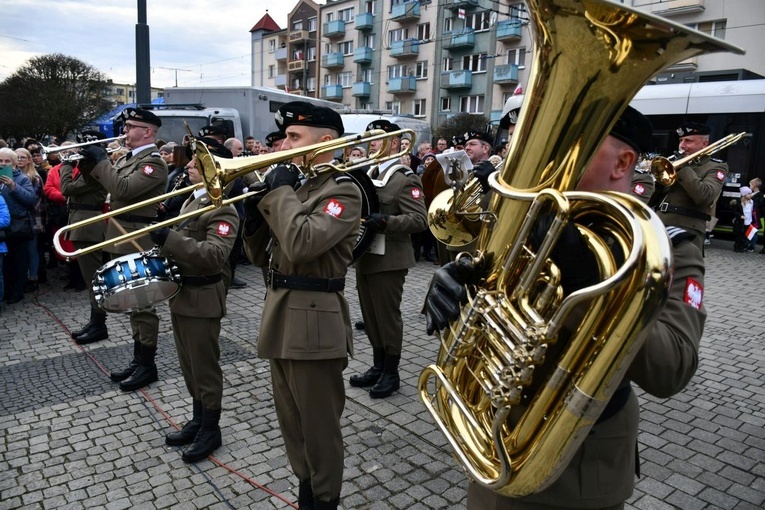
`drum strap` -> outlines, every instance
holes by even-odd
[[[345,284],[345,278],[321,278],[290,275],[285,275],[271,270],[268,274],[268,278],[267,282],[268,286],[274,289],[281,288],[331,293],[343,291]]]
[[[209,284],[216,283],[222,280],[222,274],[220,273],[212,275],[192,276],[181,276],[181,280],[183,285],[192,286],[200,286]]]

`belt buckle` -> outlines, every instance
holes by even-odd
[[[669,204],[665,202],[662,202],[664,203],[660,204],[659,210],[662,212],[667,212]]]

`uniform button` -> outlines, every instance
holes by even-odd
[[[313,308],[317,307],[316,306],[315,303],[311,303],[310,307]]]

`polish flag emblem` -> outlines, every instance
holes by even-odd
[[[421,190],[420,190],[417,188],[412,188],[411,191],[411,195],[413,199],[417,200],[421,198],[422,194]]]
[[[725,174],[722,170],[718,170],[716,174],[716,177],[718,181],[723,182],[725,178]]]
[[[645,187],[641,184],[636,184],[633,189],[633,192],[637,195],[642,196],[645,192]]]
[[[225,222],[219,222],[218,226],[217,227],[217,233],[222,237],[228,237],[229,234],[231,230],[231,225]]]
[[[149,176],[153,174],[154,173],[154,169],[150,166],[149,167],[148,165],[144,167],[142,171],[145,175]]]
[[[697,281],[689,277],[686,280],[686,285],[684,295],[684,302],[698,310],[701,309],[703,297],[703,286]]]
[[[344,210],[345,206],[334,198],[330,199],[324,209],[324,212],[336,218],[340,217]]]

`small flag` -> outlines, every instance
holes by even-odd
[[[463,20],[466,18],[466,14],[464,9],[458,9],[458,18]]]
[[[746,235],[747,239],[752,240],[755,236],[757,233],[757,229],[754,225],[750,224],[747,228],[745,235]]]
[[[523,89],[521,84],[519,83],[515,90],[514,89],[513,95],[518,95],[523,94]]]

